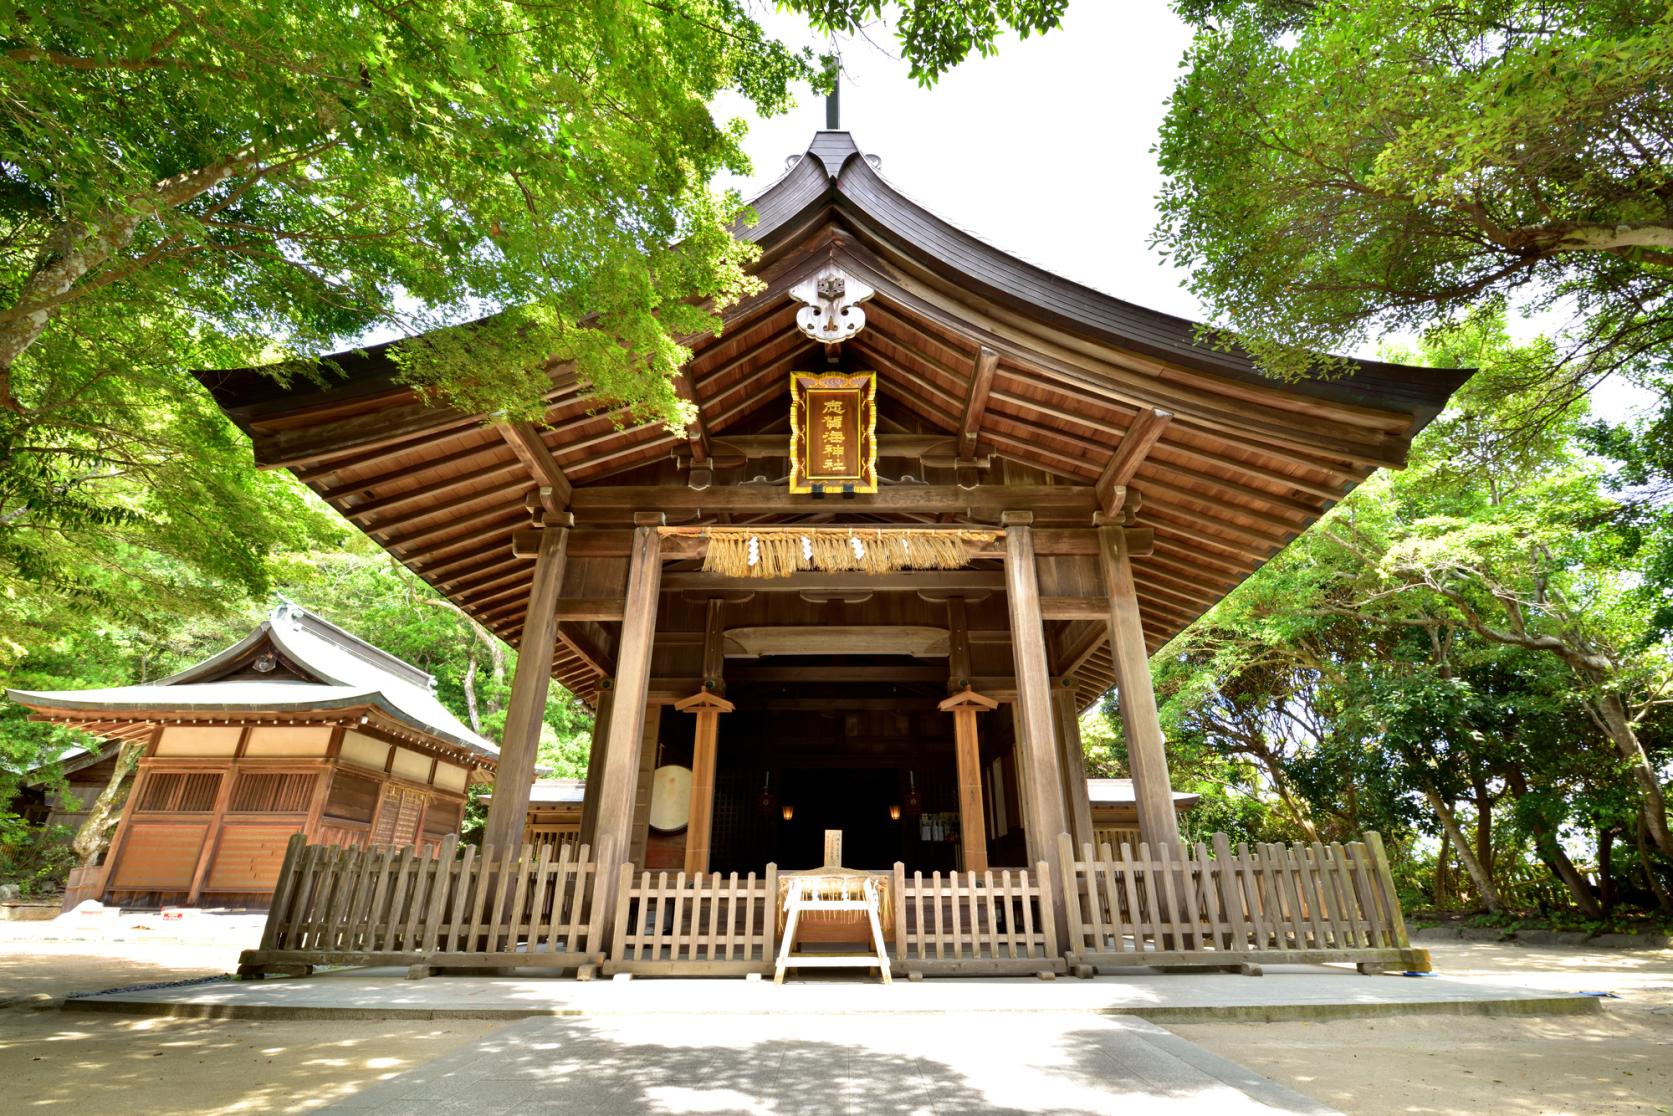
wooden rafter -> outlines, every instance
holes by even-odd
[[[1120,513],[1127,486],[1172,418],[1171,412],[1148,408],[1140,411],[1100,475],[1096,484],[1098,509],[1103,515],[1114,516]]]
[[[973,457],[977,448],[982,424],[999,359],[998,353],[983,345],[979,350],[973,365],[969,389],[960,421],[958,434],[962,456]]]
[[[571,483],[553,456],[539,432],[532,423],[521,421],[499,425],[499,432],[537,485],[542,505],[548,514],[558,514],[569,506],[572,488]]]

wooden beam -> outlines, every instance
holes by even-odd
[[[963,570],[959,571],[900,571],[883,574],[869,574],[863,571],[828,573],[800,573],[784,578],[733,577],[705,572],[670,572],[662,577],[662,589],[667,592],[718,591],[792,592],[867,589],[874,591],[916,591],[928,589],[976,589],[996,591],[1005,587],[1004,575],[998,570]]]
[[[970,382],[959,427],[959,445],[962,456],[973,457],[978,444],[980,431],[985,414],[999,358],[998,353],[983,345],[978,350],[973,366]]]
[[[542,505],[549,514],[560,513],[569,506],[571,485],[563,470],[558,464],[538,430],[529,421],[500,424],[498,429],[506,442],[522,463],[541,492]]]
[[[750,460],[787,458],[789,454],[789,433],[760,435],[724,435],[715,437],[712,444],[713,457],[717,464],[738,465]],[[879,458],[917,458],[928,455],[957,452],[957,439],[952,435],[936,433],[926,434],[885,433],[877,435]]]
[[[577,512],[626,511],[651,506],[674,511],[783,513],[828,511],[840,513],[914,512],[926,513],[984,511],[992,515],[1008,508],[1029,507],[1039,514],[1090,515],[1094,509],[1094,490],[1089,486],[1065,485],[978,485],[974,486],[901,484],[886,487],[876,493],[824,497],[792,494],[786,488],[770,485],[744,485],[720,487],[701,492],[657,486],[600,486],[575,488],[572,506]]]
[[[1153,408],[1140,410],[1100,475],[1095,487],[1098,495],[1098,511],[1107,516],[1119,515],[1125,495],[1125,490],[1152,447],[1161,436],[1173,415],[1169,412]]]

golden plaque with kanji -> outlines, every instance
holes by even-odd
[[[791,468],[789,486],[791,493],[873,493],[877,491],[876,449],[875,373],[796,373],[791,376]]]

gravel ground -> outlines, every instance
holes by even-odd
[[[1617,950],[1460,943],[1430,945],[1438,972],[1475,981],[1574,992],[1613,992],[1602,1015],[1520,1019],[1438,1016],[1308,1023],[1174,1025],[1168,1029],[1207,1049],[1353,1116],[1445,1116],[1490,1113],[1512,1116],[1615,1116],[1673,1112],[1673,950]]]

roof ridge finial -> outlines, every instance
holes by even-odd
[[[841,66],[840,55],[833,42],[833,51],[834,67],[832,73],[832,88],[825,98],[826,106],[826,131],[840,131],[840,80]]]

